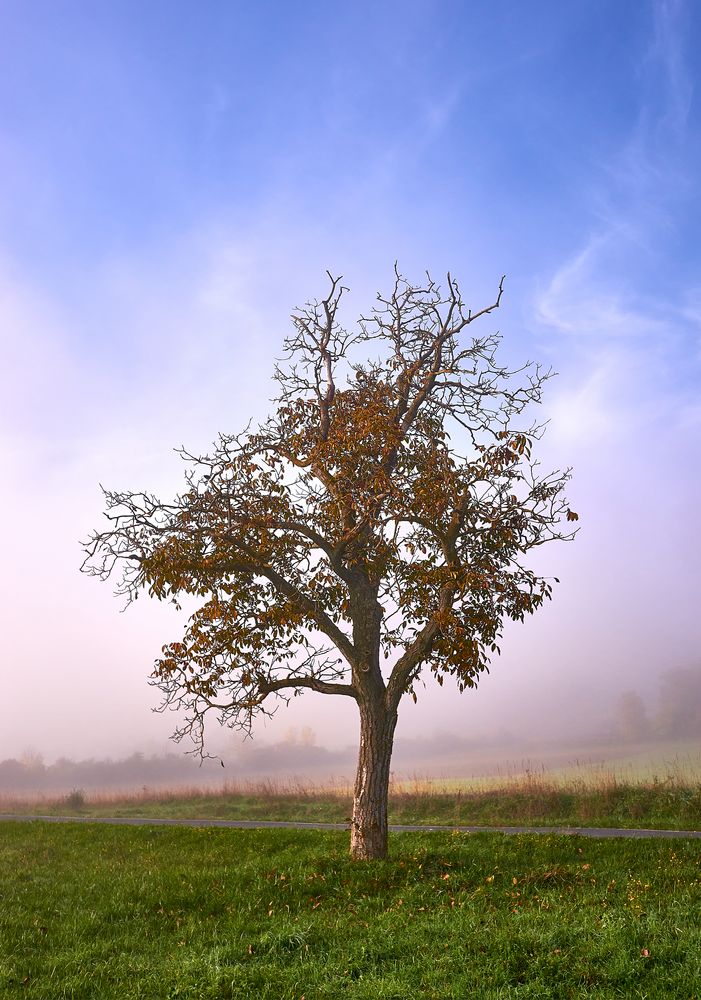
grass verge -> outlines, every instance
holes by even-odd
[[[646,781],[624,781],[609,773],[559,782],[537,772],[519,776],[497,786],[441,787],[438,783],[418,780],[394,786],[390,794],[389,817],[391,823],[457,825],[601,826],[630,828],[701,829],[701,781],[683,779],[676,773]],[[155,791],[146,789],[136,793],[85,795],[78,789],[66,796],[30,801],[0,800],[0,813],[105,816],[128,816],[154,818],[298,820],[302,821],[345,822],[351,814],[351,789],[266,782],[230,784],[208,791],[196,788]]]
[[[389,862],[355,865],[347,859],[347,835],[306,831],[193,829],[5,823],[0,826],[0,997],[142,1000],[160,998],[311,1000],[315,998],[525,998],[634,997],[699,1000],[701,977],[701,857],[698,841],[593,841],[575,837],[405,834],[393,836]]]

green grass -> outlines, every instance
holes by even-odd
[[[414,782],[393,788],[390,798],[390,822],[400,824],[475,825],[592,826],[691,829],[701,828],[701,781],[672,774],[663,779],[644,781],[626,781],[609,774],[558,782],[545,775],[528,773],[496,786],[443,788],[435,782]],[[346,822],[351,812],[350,790],[299,786],[286,787],[269,784],[229,786],[208,793],[198,790],[144,791],[129,795],[65,796],[36,802],[0,801],[0,812],[162,818],[256,819]]]
[[[144,1000],[148,998],[265,998],[287,1000],[338,997],[373,1000],[428,998],[696,998],[701,998],[701,846],[695,841],[586,840],[578,837],[422,834],[393,835],[389,862],[353,865],[347,858],[347,834],[278,830],[267,831],[8,823],[0,825],[0,997]]]

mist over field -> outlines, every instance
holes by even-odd
[[[698,672],[701,461],[701,125],[698,95],[701,13],[689,0],[563,4],[358,3],[322,15],[316,4],[274,5],[276,32],[264,7],[213,2],[200,10],[180,1],[99,6],[9,1],[0,11],[0,415],[1,525],[0,760],[52,763],[180,754],[189,747],[168,743],[178,718],[153,712],[159,700],[147,677],[164,644],[180,638],[188,614],[143,597],[124,613],[108,586],[80,574],[81,541],[104,522],[101,486],[174,496],[185,485],[177,445],[205,452],[220,431],[234,432],[265,417],[274,388],[271,377],[294,306],[325,293],[327,267],[350,286],[342,317],[349,328],[392,283],[395,259],[410,280],[454,274],[470,307],[492,303],[502,273],[507,275],[503,304],[479,332],[502,331],[504,362],[538,361],[560,373],[546,387],[539,418],[550,421],[537,453],[545,469],[574,467],[568,495],[582,527],[573,543],[547,545],[527,565],[558,580],[552,600],[522,625],[507,624],[491,673],[465,695],[429,681],[401,705],[394,765],[398,771],[471,772],[478,762],[520,759],[539,746],[616,739],[633,744],[661,739],[663,692],[688,690],[679,671]],[[358,712],[350,700],[306,694],[254,726],[253,741],[211,727],[211,748],[226,761],[201,771],[181,760],[183,775],[351,774]],[[157,780],[136,761],[129,782]]]
[[[701,663],[696,669],[671,670],[658,678],[656,697],[645,700],[637,691],[628,690],[613,701],[594,729],[555,734],[544,725],[537,730],[499,730],[458,734],[445,729],[412,737],[399,736],[395,742],[391,768],[395,782],[422,782],[428,779],[505,780],[532,775],[546,778],[566,773],[576,782],[591,781],[598,773],[602,780],[634,780],[656,776],[660,780],[697,778],[701,770]],[[150,753],[137,750],[120,758],[96,754],[86,759],[72,759],[62,756],[52,760],[31,749],[0,761],[0,798],[47,796],[69,793],[77,789],[86,794],[106,794],[111,791],[132,792],[201,787],[215,789],[251,784],[275,789],[350,786],[356,765],[357,744],[324,746],[310,725],[290,726],[279,736],[244,741],[223,734],[211,744],[212,759],[152,746]]]

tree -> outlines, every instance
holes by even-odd
[[[357,859],[382,858],[387,852],[387,798],[393,740],[400,701],[407,693],[416,700],[416,684],[425,668],[439,681],[452,674],[460,690],[474,686],[498,647],[504,619],[522,620],[551,596],[551,583],[523,566],[522,555],[545,542],[574,535],[565,522],[577,519],[562,496],[570,471],[542,474],[530,453],[544,426],[526,422],[526,408],[541,401],[541,390],[551,373],[529,363],[515,372],[497,363],[498,334],[465,338],[468,328],[500,306],[503,278],[494,303],[473,313],[464,305],[457,282],[448,274],[445,294],[429,276],[423,285],[411,285],[395,270],[394,290],[349,332],[336,319],[345,287],[330,274],[328,295],[292,313],[293,330],[274,375],[280,387],[273,414],[260,427],[220,437],[211,454],[200,456],[178,449],[188,465],[186,491],[168,503],[149,493],[104,491],[110,528],[90,535],[83,569],[102,578],[123,567],[117,591],[132,601],[143,587],[160,600],[193,594],[203,602],[191,616],[182,640],[165,645],[151,675],[167,707],[185,711],[174,739],[190,736],[203,754],[205,717],[212,712],[222,724],[249,731],[256,714],[267,713],[273,697],[288,699],[307,690],[355,700],[360,715],[360,741],[351,830],[351,855]]]
[[[637,692],[629,690],[622,693],[617,702],[615,710],[615,724],[618,735],[627,742],[633,742],[648,739],[651,733],[651,727],[644,703],[641,697]]]
[[[677,668],[666,671],[661,675],[657,715],[655,720],[657,733],[663,737],[677,738],[696,737],[701,729],[701,667],[694,668]]]

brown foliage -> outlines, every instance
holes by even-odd
[[[391,715],[425,667],[437,676],[454,675],[460,688],[473,686],[497,648],[504,619],[522,620],[551,596],[551,583],[522,565],[524,553],[554,538],[571,538],[558,525],[577,519],[562,495],[570,471],[542,474],[530,453],[544,428],[523,422],[551,374],[529,364],[514,372],[497,363],[498,335],[471,337],[467,328],[499,306],[503,286],[492,305],[474,313],[465,307],[456,282],[449,274],[445,293],[432,281],[412,286],[397,271],[392,292],[351,332],[340,326],[336,314],[346,289],[332,275],[328,296],[293,313],[293,330],[275,374],[280,389],[274,412],[260,428],[220,437],[210,455],[181,454],[188,464],[187,489],[168,504],[147,493],[105,492],[111,529],[90,536],[84,569],[105,579],[118,563],[125,568],[119,590],[131,600],[143,589],[161,600],[191,594],[203,599],[180,640],[165,646],[152,675],[167,705],[185,709],[188,720],[176,736],[191,735],[202,748],[204,716],[213,710],[224,724],[247,727],[274,694],[285,698],[308,689],[382,703]]]

